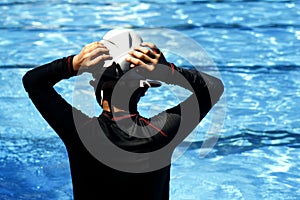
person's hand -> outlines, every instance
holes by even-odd
[[[158,64],[163,65],[169,65],[163,54],[153,43],[143,42],[140,47],[134,48],[134,50],[129,52],[129,56],[125,60],[131,63],[131,67],[137,67],[137,66],[145,69],[149,71],[150,72],[154,70]]]
[[[73,69],[77,72],[80,68],[85,69],[91,68],[95,66],[102,65],[103,65],[105,60],[107,60],[111,59],[111,56],[109,54],[109,50],[100,42],[95,42],[88,44],[82,49],[80,53],[73,57]]]

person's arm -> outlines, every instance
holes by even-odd
[[[197,99],[197,103],[199,107],[200,114],[199,122],[206,114],[210,110],[212,106],[216,104],[223,92],[224,88],[222,81],[219,79],[203,72],[198,71],[194,69],[186,69],[178,67],[173,64],[166,65],[159,65],[147,76],[151,79],[159,80],[164,82],[168,84],[172,84],[180,86],[192,92],[192,95],[195,95]],[[181,103],[180,106],[185,105]]]
[[[69,56],[69,57],[56,60],[50,63],[40,66],[29,71],[23,76],[23,84],[25,89],[28,93],[29,97],[37,109],[48,123],[55,131],[64,141],[68,141],[76,129],[73,120],[73,110],[72,106],[68,103],[57,93],[53,87],[56,83],[63,79],[67,79],[75,75],[76,71],[73,70],[72,61],[74,56]]]
[[[151,48],[137,48],[133,51],[129,53],[131,55],[126,59],[135,66],[138,66],[139,73],[141,73],[149,79],[158,80],[171,84],[177,85],[185,88],[191,91],[192,95],[178,105],[158,115],[151,118],[151,122],[162,129],[170,140],[178,133],[180,133],[176,144],[183,140],[199,123],[206,115],[212,107],[219,99],[223,92],[224,87],[220,79],[217,78],[196,70],[190,70],[181,68],[167,62],[163,55],[153,43],[144,43],[144,46]]]
[[[78,68],[87,68],[92,67],[104,60],[109,58],[109,56],[103,53],[107,53],[107,49],[102,46],[104,45],[97,43],[92,43],[83,48],[79,54],[75,56],[71,56],[56,60],[50,63],[40,66],[29,71],[23,76],[23,84],[26,91],[27,91],[30,98],[43,117],[64,141],[68,141],[76,129],[73,118],[73,114],[80,115],[79,117],[88,119],[88,117],[74,108],[64,99],[57,93],[53,87],[55,84],[63,79],[67,79],[77,74]]]

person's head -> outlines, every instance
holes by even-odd
[[[131,30],[117,30],[108,31],[104,36],[101,42],[109,49],[109,52],[112,57],[112,60],[106,61],[104,64],[105,71],[101,74],[94,73],[92,74],[95,80],[91,82],[94,88],[97,101],[102,108],[108,107],[111,112],[113,106],[121,110],[129,111],[132,113],[137,111],[137,105],[141,97],[144,96],[149,87],[159,87],[161,82],[153,81],[146,81],[144,77],[138,74],[135,70],[130,68],[130,64],[125,59],[129,51],[141,44],[143,40],[137,33]]]

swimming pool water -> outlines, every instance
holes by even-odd
[[[153,27],[166,28],[180,32],[198,42],[208,53],[217,65],[225,86],[224,100],[226,108],[225,120],[216,144],[212,150],[204,157],[200,156],[206,128],[209,124],[210,115],[200,124],[191,137],[178,147],[178,152],[188,143],[188,148],[173,164],[171,178],[171,188],[170,195],[172,200],[241,199],[291,199],[295,200],[300,198],[300,158],[300,114],[299,110],[300,100],[300,1],[286,0],[245,1],[239,0],[225,1],[209,0],[197,1],[167,0],[162,2],[152,1],[86,1],[80,0],[58,1],[54,0],[48,1],[33,0],[9,1],[0,2],[0,90],[0,199],[29,199],[33,200],[42,199],[72,199],[72,188],[65,148],[52,130],[44,121],[29,100],[22,86],[21,79],[24,73],[31,68],[64,56],[77,53],[85,44],[100,38],[107,30],[118,27],[146,28]],[[64,82],[56,87],[68,101],[72,101],[72,79]],[[162,100],[145,98],[144,102],[147,106],[154,101],[163,104]],[[173,100],[167,91],[152,91],[163,92],[171,104]],[[181,62],[174,57],[170,57],[174,63]]]

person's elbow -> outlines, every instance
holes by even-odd
[[[216,78],[214,81],[213,87],[209,88],[209,91],[212,105],[214,105],[218,102],[224,91],[224,86],[223,82],[219,79]]]
[[[24,76],[22,77],[22,81],[24,89],[25,89],[27,92],[29,87],[30,83],[29,85],[30,81],[30,76],[29,72],[26,72]]]
[[[33,78],[32,76],[31,69],[29,72],[28,70],[22,78],[22,80],[23,86],[26,92],[30,92],[28,91],[32,90],[33,85],[32,80],[33,82]]]

